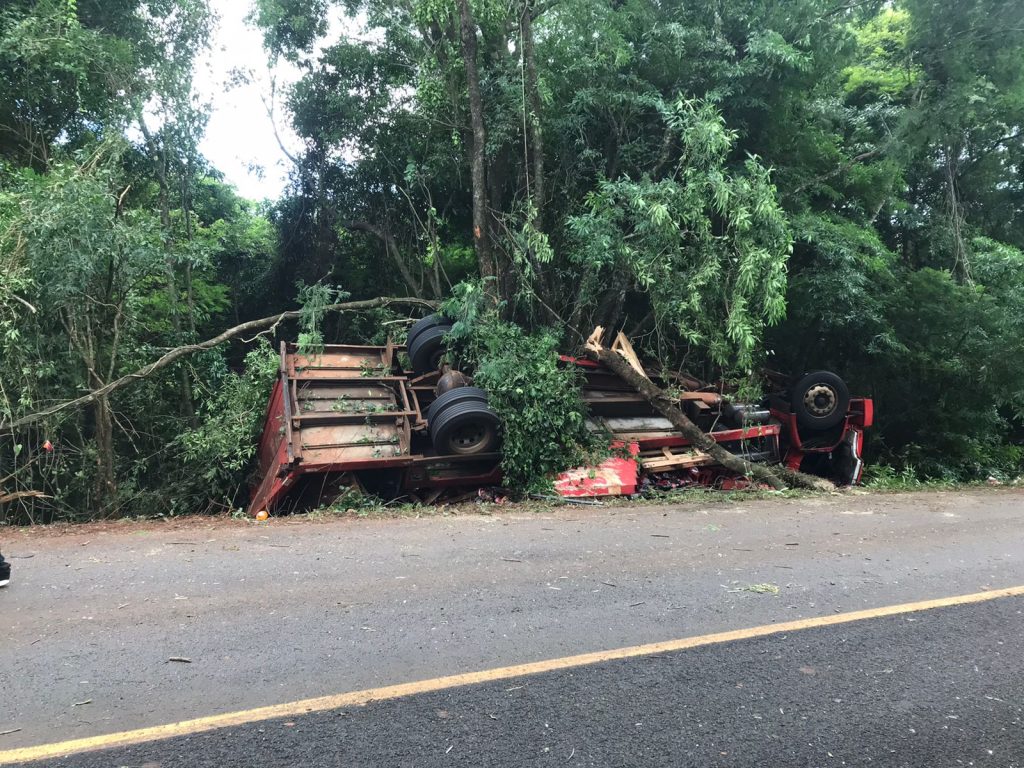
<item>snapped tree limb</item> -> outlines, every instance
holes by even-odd
[[[623,354],[603,347],[592,336],[585,349],[589,358],[606,366],[635,389],[698,449],[706,453],[727,469],[765,483],[778,490],[795,487],[817,490],[834,490],[835,486],[830,482],[779,466],[771,467],[761,464],[754,464],[728,451],[702,431],[679,407],[678,401],[634,368]]]
[[[300,318],[302,310],[292,310],[237,325],[206,341],[174,348],[153,362],[131,373],[125,375],[80,397],[57,404],[7,423],[0,423],[0,434],[8,433],[68,409],[82,407],[131,383],[144,378],[184,357],[200,351],[210,349],[245,334],[274,327],[283,321]],[[348,312],[363,311],[393,305],[419,306],[435,310],[438,303],[418,298],[382,298],[334,304],[324,309],[331,312]]]

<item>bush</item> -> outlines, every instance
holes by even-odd
[[[279,359],[268,341],[261,339],[259,345],[246,354],[244,370],[240,373],[227,372],[204,405],[201,413],[203,420],[198,428],[184,432],[176,442],[187,465],[185,474],[191,481],[191,487],[180,489],[176,495],[179,507],[183,502],[194,508],[182,509],[187,512],[202,511],[193,507],[223,501],[231,505],[251,474],[271,388],[278,372]]]
[[[549,488],[552,474],[593,461],[596,445],[586,429],[581,377],[576,369],[559,365],[558,356],[559,337],[550,329],[528,334],[516,325],[500,320],[494,312],[482,312],[478,300],[480,293],[473,287],[463,286],[456,294],[458,298],[445,306],[444,312],[457,320],[449,339],[457,356],[475,367],[474,382],[488,393],[490,405],[497,411],[503,422],[503,471],[506,484],[514,490],[526,492]]]

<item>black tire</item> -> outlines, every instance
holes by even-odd
[[[828,371],[818,371],[802,376],[790,390],[790,407],[801,427],[811,430],[825,430],[836,426],[844,419],[848,411],[850,400],[849,388],[840,377]]]
[[[440,314],[436,313],[427,316],[419,320],[410,327],[407,336],[406,346],[410,348],[418,335],[424,331],[431,328],[445,326],[450,328],[454,323],[449,319]]]
[[[440,325],[422,330],[408,347],[408,353],[413,370],[419,374],[437,371],[446,352],[444,339],[452,326]]]
[[[481,388],[470,386],[465,386],[447,391],[434,400],[427,408],[426,419],[432,423],[437,418],[453,403],[468,402],[487,403],[487,395]]]
[[[488,405],[472,400],[449,405],[430,425],[431,438],[435,448],[440,455],[474,455],[492,452],[497,448],[500,442],[500,418]]]

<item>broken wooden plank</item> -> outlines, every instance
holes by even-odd
[[[650,471],[663,471],[673,469],[681,469],[715,464],[716,460],[708,454],[701,451],[694,451],[678,454],[674,453],[668,448],[663,448],[661,455],[649,458],[641,457],[639,461],[643,469]]]

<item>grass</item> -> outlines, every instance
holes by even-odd
[[[664,507],[697,504],[730,504],[772,500],[793,500],[831,497],[833,493],[804,490],[742,490],[724,491],[707,488],[685,488],[634,497],[609,497],[598,499],[600,506],[577,506],[568,501],[527,499],[501,504],[471,500],[454,505],[433,506],[410,502],[387,502],[351,489],[332,504],[289,516],[296,520],[363,519],[402,519],[467,515],[519,514],[549,514],[557,510],[575,509],[612,510],[634,507]],[[985,481],[965,482],[946,480],[921,480],[911,471],[898,472],[888,467],[874,467],[863,488],[857,489],[853,493],[895,494],[913,492],[975,491],[984,490],[998,491],[1010,488],[1024,488],[1024,477],[993,484]],[[189,517],[201,518],[208,515],[197,513],[167,516],[160,514],[131,517],[118,520],[117,525],[178,520]],[[226,517],[257,525],[244,508],[228,509],[222,507]],[[78,522],[86,525],[94,521],[56,521],[53,525],[57,527],[74,526]],[[0,519],[0,527],[6,522]]]
[[[866,468],[863,487],[870,491],[891,492],[961,490],[991,487],[1011,487],[1024,485],[1024,476],[1015,478],[999,474],[992,475],[989,479],[966,481],[954,478],[933,478],[921,479],[913,466],[907,466],[900,470],[887,465],[874,465]]]
[[[731,503],[755,500],[799,499],[823,495],[814,491],[775,491],[753,490],[721,491],[693,488],[635,497],[607,497],[599,499],[600,505],[577,505],[569,501],[528,498],[504,503],[467,501],[452,505],[441,504],[436,506],[410,502],[385,502],[376,497],[351,489],[333,503],[293,516],[316,520],[351,518],[356,519],[383,519],[437,517],[472,514],[485,515],[506,513],[525,514],[543,514],[570,508],[581,509],[622,509],[638,506],[670,506],[689,503]]]
[[[780,491],[755,489],[726,491],[696,487],[625,497],[606,497],[594,500],[601,502],[599,506],[579,506],[567,500],[527,499],[500,504],[489,502],[466,501],[455,505],[434,506],[408,502],[387,502],[351,491],[333,504],[305,513],[309,519],[347,518],[379,519],[428,517],[473,514],[487,515],[504,513],[527,514],[543,514],[570,508],[599,510],[670,506],[689,504],[729,504],[773,500],[795,500],[831,497],[849,491],[827,492],[799,489]],[[855,491],[891,494],[918,492],[994,489],[1024,485],[1024,481],[1007,482],[995,487],[986,482],[969,483],[933,480],[923,481],[907,473],[883,472]]]

